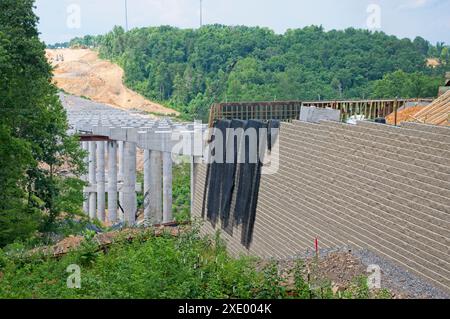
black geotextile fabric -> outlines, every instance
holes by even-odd
[[[257,194],[259,190],[260,175],[261,169],[261,163],[259,160],[255,163],[251,162],[249,149],[253,146],[249,144],[248,137],[246,137],[241,147],[241,151],[245,151],[245,163],[238,163],[239,171],[239,182],[237,190],[236,205],[234,213],[234,220],[236,224],[242,224],[242,233],[241,242],[245,247],[249,248],[251,243],[253,227],[256,213],[256,208]],[[247,130],[253,128],[258,132],[260,128],[267,128],[267,125],[260,121],[248,120],[244,129]],[[257,154],[259,154],[260,135],[257,133]]]
[[[238,144],[242,137],[242,135],[235,135],[231,136],[226,136],[226,158],[233,159],[233,160],[230,164],[228,160],[224,165],[224,169],[222,183],[222,192],[220,216],[221,218],[222,226],[227,232],[232,233],[232,228],[233,224],[230,225],[229,220],[230,220],[232,199],[235,188],[235,182],[238,158],[238,148],[241,146]],[[239,120],[232,120],[230,127],[233,131],[237,132],[236,129],[245,129],[246,122]]]
[[[268,122],[268,137],[267,141],[268,145],[267,147],[270,153],[272,151],[273,143],[278,139],[278,135],[281,124],[282,123],[278,120],[272,120]],[[275,129],[275,131],[274,132],[271,130]]]
[[[250,148],[255,146],[249,144],[249,137],[235,134],[227,136],[227,129],[232,128],[235,132],[243,134],[244,130],[255,129],[257,133],[257,141],[256,152],[260,155],[260,147],[271,149],[276,136],[272,136],[271,129],[280,127],[280,121],[272,121],[264,122],[256,120],[243,121],[239,120],[222,120],[215,123],[215,129],[222,132],[223,140],[223,162],[214,161],[208,165],[203,204],[203,218],[206,210],[207,218],[215,228],[219,217],[223,229],[232,234],[233,226],[242,225],[242,233],[241,242],[245,247],[249,248],[251,244],[256,213],[262,166],[260,158],[256,161],[250,159]],[[260,140],[259,129],[268,129],[267,144]],[[244,158],[238,163],[238,154],[246,154]],[[232,204],[233,197],[237,200],[233,211]],[[227,163],[227,159],[233,158],[233,163]],[[215,149],[212,155],[216,155],[218,150]],[[211,142],[215,141],[214,135]],[[239,131],[235,129],[244,129]]]
[[[227,133],[227,129],[230,128],[231,121],[224,120],[216,123],[215,128],[218,131],[220,131],[223,137],[222,149],[214,148],[212,156],[214,156],[217,158],[222,158],[222,160],[216,160],[210,164],[209,175],[208,196],[207,217],[214,227],[216,226],[217,220],[218,215],[220,215],[221,203],[222,203],[223,177],[225,171],[226,147],[226,143],[225,138]],[[216,142],[216,136],[213,135],[212,143]],[[219,152],[222,151],[222,154]]]

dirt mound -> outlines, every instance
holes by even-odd
[[[428,58],[427,61],[427,66],[432,68],[436,68],[436,67],[440,66],[441,63],[440,63],[439,59],[435,58]]]
[[[46,55],[49,61],[54,67],[54,81],[58,87],[69,93],[74,95],[87,97],[97,102],[106,104],[128,110],[137,110],[165,115],[178,115],[178,112],[148,100],[135,92],[125,87],[123,83],[124,71],[118,66],[108,61],[99,59],[98,53],[89,49],[59,49],[57,50],[46,50]]]
[[[313,257],[307,258],[303,260],[304,265],[303,274],[305,278],[309,278],[308,281],[319,281],[323,279],[327,281],[331,281],[335,293],[339,290],[346,290],[343,288],[350,286],[357,277],[366,275],[366,267],[364,267],[358,258],[354,257],[351,253],[335,252],[322,257],[317,260]],[[285,261],[280,261],[278,265],[280,271],[288,289],[294,287],[294,270],[298,261],[295,260]],[[267,260],[257,267],[261,268],[267,265]]]
[[[111,245],[117,240],[124,237],[127,241],[132,241],[141,235],[147,235],[151,237],[160,237],[164,235],[169,234],[174,237],[178,237],[186,228],[170,222],[169,224],[157,225],[150,229],[126,229],[119,231],[115,231],[97,234],[93,240],[98,246],[100,248],[104,248]],[[31,250],[30,255],[40,253],[52,257],[60,257],[65,255],[74,250],[79,248],[85,240],[83,236],[71,236],[66,238],[54,245],[49,247],[42,247]]]

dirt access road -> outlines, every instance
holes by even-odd
[[[59,49],[55,50],[46,50],[46,55],[49,61],[54,67],[54,81],[58,87],[71,94],[92,99],[93,101],[106,104],[123,109],[132,110],[136,110],[165,115],[178,115],[178,112],[148,100],[142,96],[126,87],[123,82],[124,72],[120,67],[108,61],[102,60],[98,57],[98,53],[89,49]]]

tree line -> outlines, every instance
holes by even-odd
[[[401,98],[434,97],[443,81],[443,75],[449,68],[449,47],[443,43],[431,44],[420,36],[413,40],[402,39],[379,32],[351,28],[341,31],[325,31],[320,25],[290,30],[280,35],[267,28],[238,26],[210,25],[197,29],[183,29],[167,26],[134,29],[126,33],[122,27],[116,27],[106,35],[77,38],[63,45],[75,47],[80,46],[97,47],[102,57],[113,61],[124,67],[126,84],[146,97],[163,102],[194,118],[206,118],[210,103],[221,101],[304,100],[359,98]],[[427,65],[427,58],[435,58],[440,63],[433,68]]]

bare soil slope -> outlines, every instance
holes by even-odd
[[[57,50],[47,50],[46,54],[49,61],[55,68],[54,75],[54,81],[58,87],[69,93],[74,95],[87,97],[97,102],[107,104],[124,109],[144,111],[164,115],[177,115],[178,112],[148,100],[137,93],[125,87],[123,83],[124,71],[118,66],[108,61],[102,60],[98,57],[98,53],[89,49],[59,49]]]

